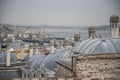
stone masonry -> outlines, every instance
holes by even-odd
[[[72,71],[72,70],[62,65],[58,64],[57,67],[57,69],[56,76],[63,77],[72,77],[73,76]]]
[[[74,56],[76,59],[76,65],[73,66],[77,68],[75,68],[76,70],[76,76],[78,79],[79,80],[120,80],[120,54],[90,54],[92,55],[88,54],[86,55],[82,55]]]

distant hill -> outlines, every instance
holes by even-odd
[[[16,26],[9,24],[4,24],[0,23],[0,32],[6,32],[6,31],[8,32],[12,32],[16,30]]]
[[[81,30],[79,29],[86,30],[90,27],[86,26],[51,26],[45,25],[41,25],[39,26],[29,26],[29,28],[36,28],[40,29],[44,28],[49,29],[74,29],[72,30],[77,29]],[[109,25],[102,25],[100,26],[96,26],[96,30],[109,30]]]
[[[96,28],[96,30],[102,31],[100,30],[105,30],[103,31],[111,29],[109,27],[109,25],[100,25],[102,26],[98,26],[94,27]],[[84,27],[80,29],[86,30],[90,27]]]
[[[102,26],[98,26],[97,25],[96,30],[109,30],[110,29],[109,25],[103,25]]]
[[[54,26],[44,25],[30,26],[24,26],[18,25],[4,24],[0,23],[0,31],[9,30],[9,31],[13,31],[17,29],[44,29],[42,28],[49,29],[74,29],[72,30],[76,29],[80,29],[78,30],[82,29],[80,30],[86,30],[90,27],[86,26]],[[96,26],[96,30],[109,30],[109,25],[102,25],[100,26]]]

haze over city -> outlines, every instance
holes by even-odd
[[[112,15],[116,15],[120,17],[120,0],[0,0],[0,21],[1,23],[5,23],[17,25],[45,25],[62,26],[89,26],[94,25],[92,26],[101,25],[109,25],[109,17]]]

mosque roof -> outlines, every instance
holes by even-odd
[[[2,51],[0,54],[0,64],[2,64],[6,63],[6,53],[7,55],[6,51]],[[10,53],[10,59],[11,63],[16,63],[17,61],[16,57],[14,53]]]
[[[71,70],[72,70],[72,59],[70,58],[66,59],[57,60],[56,62],[61,65]]]
[[[67,49],[63,48],[59,51],[53,52],[55,53],[50,53],[50,54],[46,56],[41,54],[36,54],[30,58],[26,64],[26,66],[33,70],[38,71],[40,71],[44,73],[45,74],[51,74],[55,72],[56,72],[57,65],[57,61],[62,60],[62,61],[64,60],[66,67],[67,65],[70,69],[71,65],[69,64],[70,62],[69,60],[68,62],[66,61],[67,59],[70,60],[72,55],[74,54],[72,53],[87,54],[100,54],[109,53],[107,54],[114,53],[120,53],[120,38],[98,38],[96,39],[89,39],[82,41],[77,44],[71,49]]]
[[[104,39],[106,38],[102,39],[104,38],[99,38],[97,39],[88,39],[78,43],[78,44],[73,47],[72,51],[76,53],[87,54],[92,54],[107,53],[120,53],[120,38],[112,38],[106,39],[108,38]]]
[[[30,58],[26,65],[27,66],[30,68],[34,70],[40,71],[44,71],[48,73],[51,71],[54,72],[56,68],[57,65],[56,60],[61,59],[63,59],[70,58],[71,54],[72,54],[71,49],[62,49],[59,51],[57,51],[46,56],[45,55],[37,54]]]

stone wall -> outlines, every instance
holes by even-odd
[[[11,80],[76,80],[76,79],[72,77],[64,78],[60,77],[62,78],[58,77],[58,78],[53,77],[55,78],[30,78],[32,79],[27,78],[21,79],[23,78],[15,78]]]
[[[73,70],[71,70],[66,67],[59,64],[58,63],[57,68],[56,76],[63,77],[72,77],[73,76],[72,71]]]
[[[120,80],[120,54],[95,54],[91,55],[81,55],[75,56],[76,60],[76,65],[73,67],[77,67],[75,68],[76,70],[76,77],[78,77],[78,80]]]
[[[8,69],[4,70],[0,69],[0,80],[12,80],[14,78],[21,78],[21,70],[19,69]]]

